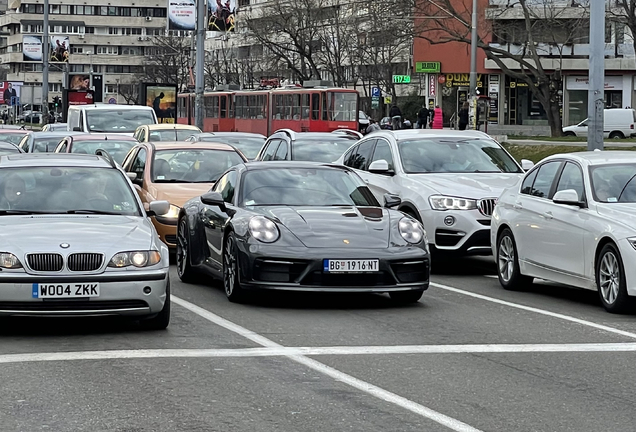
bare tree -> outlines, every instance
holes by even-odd
[[[118,87],[119,96],[120,95],[123,97],[127,104],[132,105],[130,104],[135,104],[139,103],[139,96],[140,84],[138,80],[135,80],[135,82],[128,84],[120,84]]]
[[[143,74],[139,77],[141,81],[171,84],[176,84],[180,91],[186,88],[190,80],[189,70],[190,54],[190,38],[171,35],[165,36],[157,36],[153,38],[154,46],[147,50],[145,58],[144,70]]]
[[[481,18],[482,25],[479,29],[478,47],[507,75],[526,84],[529,89],[545,110],[552,136],[559,136],[563,135],[558,93],[562,86],[561,70],[564,58],[571,55],[574,43],[583,43],[589,23],[589,13],[585,7],[574,8],[561,0],[510,0],[508,7],[487,9],[491,15],[488,20]],[[468,4],[451,0],[437,0],[419,4],[418,16],[427,16],[415,28],[416,36],[426,39],[430,44],[443,44],[449,42],[461,42],[467,44],[471,42],[470,33],[471,12],[468,8]]]

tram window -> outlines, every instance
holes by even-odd
[[[313,93],[311,96],[312,100],[311,101],[311,119],[314,120],[319,120],[320,118],[320,94],[318,93]]]
[[[287,121],[292,119],[292,108],[293,104],[292,95],[284,95],[285,105],[284,117]]]
[[[302,119],[309,119],[310,107],[309,101],[310,97],[311,96],[307,93],[301,95],[301,111]]]
[[[257,98],[258,104],[258,108],[257,119],[261,119],[265,118],[266,106],[266,97],[263,95],[259,95]]]
[[[328,93],[323,93],[322,96],[322,120],[326,121],[330,121],[331,119],[329,115],[330,111],[330,105],[331,100],[330,99],[328,103],[327,94]]]
[[[242,118],[243,107],[242,102],[242,96],[235,96],[235,118],[239,119]]]
[[[300,102],[300,94],[294,94],[296,95],[292,95],[292,103],[293,101],[292,110],[292,119],[295,120],[300,120],[301,103]]]
[[[284,110],[283,95],[276,95],[275,99],[274,110],[274,119],[279,120],[284,118]]]
[[[211,106],[212,104],[212,112],[210,117],[214,118],[218,118],[219,116],[219,96],[213,96]]]
[[[227,114],[227,97],[225,96],[221,96],[220,99],[220,118],[226,118]]]
[[[213,97],[209,96],[205,96],[204,99],[204,107],[205,117],[212,117],[212,113],[213,109],[212,105],[213,103],[212,101]]]

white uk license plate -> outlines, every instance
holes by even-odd
[[[323,259],[323,271],[326,273],[356,273],[379,272],[379,260],[375,259],[353,259],[345,260]]]
[[[92,283],[60,283],[56,284],[52,283],[48,284],[44,283],[42,284],[34,283],[32,286],[32,298],[74,298],[99,297],[100,291],[100,285],[97,281]]]

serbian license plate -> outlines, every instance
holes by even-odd
[[[96,283],[78,283],[48,284],[42,284],[34,283],[32,287],[32,298],[74,298],[99,297],[100,291],[100,284],[95,282]]]
[[[369,260],[353,259],[355,260],[343,260],[323,259],[323,271],[326,273],[354,273],[379,272],[379,260],[375,259]]]

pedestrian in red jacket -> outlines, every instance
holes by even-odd
[[[442,109],[437,105],[434,110],[434,115],[433,120],[432,129],[442,129],[443,127],[443,116]]]

